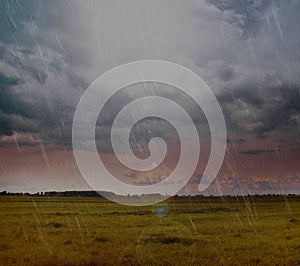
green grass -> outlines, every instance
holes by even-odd
[[[156,206],[138,207],[123,206],[97,198],[0,197],[0,265],[300,265],[300,201],[293,200],[277,202],[224,202],[204,203],[185,200],[175,200],[163,203],[162,208],[167,209],[169,214],[160,216],[156,215]]]

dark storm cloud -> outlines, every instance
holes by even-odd
[[[209,132],[207,121],[201,109],[194,100],[184,93],[173,87],[167,85],[150,82],[134,85],[125,88],[109,99],[109,100],[104,106],[99,116],[97,123],[96,138],[99,150],[104,151],[111,151],[112,147],[110,141],[110,131],[114,120],[118,113],[128,104],[137,98],[149,96],[156,96],[171,99],[183,108],[189,115],[197,126],[203,125],[202,134],[204,134],[204,129]],[[167,141],[167,142],[177,140],[178,135],[174,127],[169,123],[163,119],[150,117],[151,118],[140,120],[132,129],[130,140],[131,145],[137,145],[140,143],[147,143],[154,137],[160,137]],[[173,120],[176,121],[176,114],[174,114]],[[161,110],[163,114],[165,110]]]
[[[233,23],[244,30],[247,34],[251,34],[256,32],[259,28],[263,22],[264,16],[267,11],[273,6],[278,6],[284,2],[280,0],[246,0],[242,1],[238,0],[206,0],[210,3],[214,5],[223,12],[229,11],[233,13],[228,19],[230,23]]]
[[[277,130],[294,131],[299,133],[300,129],[300,117],[299,113],[300,109],[300,86],[297,84],[283,84],[279,87],[275,88],[270,88],[270,94],[272,93],[271,99],[264,105],[264,109],[265,115],[260,126],[255,129],[257,133],[262,133]]]
[[[59,29],[60,17],[56,10],[62,10],[67,4],[54,1],[49,1],[42,3],[38,1],[28,1],[24,4],[17,1],[4,1],[0,7],[0,89],[0,135],[10,135],[14,132],[37,134],[39,138],[55,143],[63,145],[66,138],[70,143],[72,114],[80,95],[87,85],[83,78],[78,76],[70,63],[66,61],[65,55],[61,51],[61,44],[53,33]]]
[[[2,116],[0,113],[0,136],[4,135],[8,135],[9,136],[13,134],[12,125],[11,126],[11,121],[8,117]]]
[[[16,108],[11,101],[12,100],[11,91],[10,92],[11,87],[19,84],[20,80],[16,78],[10,77],[5,76],[3,73],[0,73],[0,136],[3,135],[12,135],[13,133],[13,127],[11,118],[7,115],[16,112]]]
[[[255,85],[250,83],[246,84],[240,88],[234,90],[228,89],[220,94],[218,97],[219,102],[222,103],[227,102],[234,103],[239,99],[243,100],[243,101],[252,105],[258,107],[262,106],[265,101],[265,100],[260,93],[258,89],[256,89]]]
[[[0,73],[0,82],[1,90],[4,90],[10,88],[11,86],[18,85],[20,82],[20,80],[16,78],[10,77],[5,76],[3,73]]]
[[[218,99],[226,116],[228,125],[230,125],[232,130],[236,130],[241,124],[246,123],[255,125],[253,128],[248,130],[248,132],[254,132],[260,136],[265,133],[273,131],[292,131],[299,132],[300,119],[300,86],[297,84],[292,84],[284,83],[276,86],[266,83],[258,85],[249,82],[245,85],[235,89],[228,89],[219,95]],[[240,113],[248,114],[243,116],[241,115],[238,120],[236,117]],[[228,105],[232,107],[232,108],[228,110]]]
[[[91,82],[104,72],[120,64],[136,60],[151,59],[169,60],[187,66],[198,74],[207,82],[217,95],[225,115],[229,130],[243,132],[253,131],[259,134],[288,128],[297,129],[299,124],[299,75],[300,35],[298,30],[300,6],[299,1],[227,0],[192,1],[188,3],[180,1],[128,1],[124,2],[80,1],[28,1],[24,2],[5,0],[0,8],[0,135],[11,135],[14,131],[19,132],[37,134],[41,139],[67,147],[71,147],[71,130],[74,111],[81,95]],[[107,146],[109,136],[109,129],[115,116],[122,106],[136,98],[149,94],[140,88],[132,89],[113,98],[107,105],[97,129],[99,143]],[[158,95],[175,100],[187,110],[199,128],[206,122],[200,109],[184,95],[173,89],[164,87],[161,91],[149,90]],[[171,128],[166,124],[151,119],[142,123],[133,136],[136,142],[144,141],[157,133],[170,139]],[[146,135],[152,127],[151,134]]]

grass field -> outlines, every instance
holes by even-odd
[[[245,201],[196,202],[188,199],[180,200],[170,200],[157,206],[139,207],[122,206],[99,198],[15,197],[0,197],[0,265],[7,265],[300,265],[300,203],[299,198],[271,202]]]

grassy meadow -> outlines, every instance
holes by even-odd
[[[100,198],[19,197],[3,196],[0,200],[0,265],[300,265],[300,201],[298,197],[293,197],[274,201],[248,200],[224,200],[203,202],[187,198],[183,199],[172,199],[155,206],[135,207],[119,205]]]

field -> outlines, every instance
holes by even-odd
[[[235,200],[202,201],[189,199],[173,199],[156,206],[138,207],[123,206],[98,198],[19,197],[3,196],[0,200],[0,265],[300,265],[300,201],[298,197],[291,197],[274,201],[251,200],[251,198]]]

